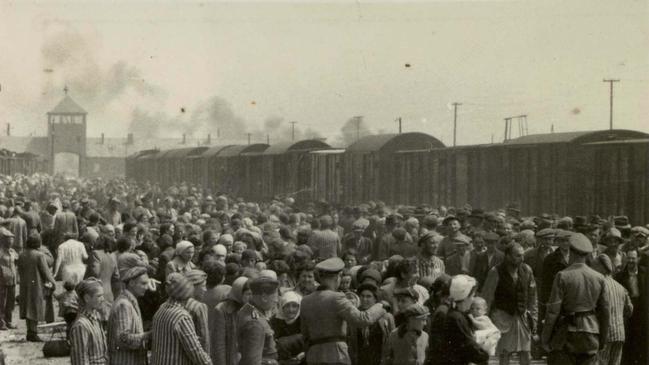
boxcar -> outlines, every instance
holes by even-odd
[[[329,149],[331,147],[327,143],[314,139],[295,142],[288,142],[272,145],[265,150],[261,156],[253,158],[253,160],[261,159],[263,169],[259,171],[261,176],[253,176],[253,178],[259,178],[262,183],[260,193],[257,199],[270,198],[276,196],[292,196],[298,199],[308,199],[309,191],[311,188],[311,170],[309,156],[309,152],[315,150]],[[253,164],[258,161],[252,161]]]
[[[332,203],[339,203],[344,201],[343,192],[343,182],[342,167],[345,149],[332,149],[330,150],[322,150],[310,152],[311,166],[311,174],[312,188],[309,195],[311,200],[316,201],[323,200]]]
[[[414,132],[414,133],[372,135],[361,138],[346,149],[343,161],[344,190],[343,194],[347,203],[356,203],[376,199],[383,200],[388,203],[398,203],[400,189],[402,188],[398,174],[399,160],[396,155],[397,151],[419,150],[444,147],[443,143],[434,137],[427,134]]]
[[[222,149],[229,147],[231,145],[220,145],[218,146],[213,146],[208,148],[201,153],[193,156],[188,161],[192,166],[192,183],[209,189],[209,187],[214,178],[214,173],[212,168],[214,159]]]
[[[215,178],[214,190],[218,191],[225,192],[234,196],[252,196],[261,190],[262,182],[258,177],[262,167],[261,155],[269,146],[268,144],[258,143],[260,144],[241,145],[233,146],[220,152],[214,162],[215,166],[219,173]]]

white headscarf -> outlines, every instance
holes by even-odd
[[[287,291],[280,297],[279,304],[280,309],[277,314],[277,318],[284,320],[287,324],[291,324],[298,319],[300,314],[299,309],[297,315],[293,319],[289,320],[285,318],[282,310],[285,305],[289,303],[296,303],[299,307],[301,304],[302,296],[294,291]]]

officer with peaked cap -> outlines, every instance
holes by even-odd
[[[279,301],[278,293],[279,283],[276,279],[268,275],[264,275],[251,280],[249,284],[252,295],[250,302],[246,304],[242,307],[237,315],[237,331],[239,351],[241,355],[239,365],[277,365],[277,351],[274,337],[274,333],[270,325],[268,315],[277,305]]]
[[[344,294],[337,291],[341,280],[341,273],[344,267],[344,262],[339,258],[335,257],[322,261],[315,268],[319,272],[321,285],[316,291],[303,298],[301,305],[301,331],[307,344],[306,359],[307,364],[337,364],[350,365],[351,361],[347,348],[347,324],[352,325],[357,328],[367,327],[375,322],[386,313],[384,304],[376,304],[364,311],[358,310]]]
[[[607,298],[604,294],[605,286],[605,277],[586,265],[586,259],[593,251],[593,247],[589,239],[581,233],[573,233],[568,238],[572,265],[556,274],[547,306],[545,321],[542,334],[542,339],[545,349],[550,352],[548,359],[548,364],[598,364],[598,350],[604,346],[608,330],[609,304]]]

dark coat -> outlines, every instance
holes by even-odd
[[[49,282],[55,285],[55,281],[47,265],[47,259],[45,255],[37,249],[28,249],[21,253],[18,262],[18,269],[20,280],[20,318],[41,321],[45,321],[45,283]]]
[[[470,363],[481,364],[486,364],[489,359],[489,355],[477,343],[474,338],[474,333],[470,326],[469,321],[464,314],[455,309],[450,309],[446,316],[444,324],[443,341],[441,341],[441,353],[444,354],[439,363],[445,365],[465,365]]]

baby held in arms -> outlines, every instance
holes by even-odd
[[[494,356],[497,344],[501,336],[500,332],[487,315],[487,303],[482,297],[474,297],[470,310],[469,318],[471,319],[475,332],[475,340],[490,356]]]

